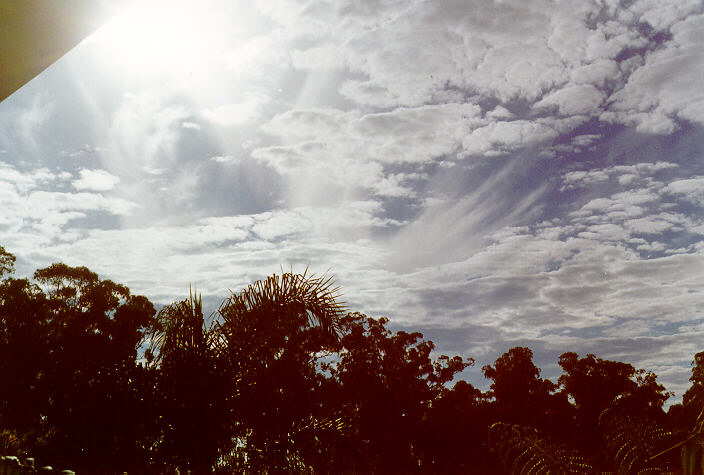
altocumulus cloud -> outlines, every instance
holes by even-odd
[[[591,352],[657,370],[666,385],[680,394],[687,382],[687,367],[704,334],[704,225],[702,52],[704,8],[699,0],[499,1],[476,0],[333,3],[325,1],[270,0],[225,2],[208,0],[195,13],[211,46],[184,76],[171,70],[131,70],[106,61],[105,39],[99,35],[79,47],[0,106],[0,205],[0,242],[18,255],[22,270],[59,260],[88,266],[162,303],[181,297],[192,282],[212,300],[282,267],[334,272],[351,309],[389,316],[394,325],[425,331],[443,352],[458,352],[487,364],[512,345],[530,345],[549,376],[554,375],[556,357],[563,351]],[[61,153],[90,143],[90,153]],[[188,2],[174,1],[173,8],[188,8]]]

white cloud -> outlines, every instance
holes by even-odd
[[[223,54],[222,58],[227,69],[238,76],[247,75],[256,79],[264,78],[281,73],[289,67],[291,60],[287,52],[288,46],[283,39],[274,31],[272,34],[241,38],[237,42],[237,46]]]
[[[676,163],[662,161],[656,162],[644,162],[633,165],[624,165],[580,171],[567,172],[562,178],[562,189],[570,189],[580,187],[589,187],[601,183],[603,183],[615,178],[623,185],[632,184],[639,179],[643,178],[647,179],[652,175],[660,171],[676,169],[679,167]]]
[[[217,156],[210,157],[210,161],[217,162],[215,163],[230,164],[237,164],[241,162],[241,159],[237,157],[230,155],[221,155]]]
[[[200,130],[201,126],[197,123],[189,121],[181,122],[181,126],[186,129]]]
[[[55,103],[49,100],[46,94],[38,94],[32,99],[31,103],[15,112],[15,116],[13,121],[18,135],[24,145],[30,148],[35,154],[39,144],[41,130],[53,116],[56,111]]]
[[[593,85],[597,87],[602,87],[615,78],[618,78],[620,73],[619,69],[619,65],[616,61],[609,59],[600,60],[580,66],[576,67],[570,71],[570,82],[574,84],[584,84]]]
[[[233,127],[256,121],[262,115],[263,109],[271,100],[269,96],[261,92],[249,92],[244,94],[244,100],[240,102],[227,104],[213,108],[206,108],[201,111],[202,115],[208,120],[222,127]]]
[[[665,190],[669,193],[681,196],[688,201],[701,206],[704,206],[704,177],[697,177],[688,179],[674,181],[668,184]]]
[[[340,110],[331,108],[311,108],[307,109],[292,109],[275,116],[267,123],[262,125],[262,129],[268,133],[281,138],[287,143],[292,143],[329,137],[334,140],[345,134],[350,122],[359,118],[360,113],[356,111],[344,112]]]
[[[158,91],[147,90],[137,94],[129,93],[124,94],[118,107],[113,111],[108,129],[108,149],[103,155],[106,161],[104,164],[106,169],[124,178],[129,177],[135,178],[140,174],[134,173],[145,168],[159,169],[175,155],[175,147],[183,130],[181,124],[190,116],[189,112],[184,106],[172,104]]]
[[[389,112],[361,114],[357,111],[345,112],[332,109],[313,109],[288,111],[273,118],[263,129],[269,133],[280,137],[287,143],[295,143],[300,146],[305,141],[324,143],[326,148],[337,150],[336,155],[356,156],[358,160],[375,160],[387,163],[402,162],[426,162],[436,157],[451,153],[460,145],[462,137],[468,130],[483,122],[480,118],[481,107],[473,104],[450,104],[422,106],[411,108],[398,108]]]
[[[511,113],[508,109],[500,105],[497,106],[486,114],[488,118],[498,120],[507,119],[511,119],[515,117],[515,114]]]
[[[517,120],[509,121],[495,122],[483,127],[473,130],[463,141],[463,150],[462,155],[500,154],[510,152],[522,147],[551,141],[559,135],[558,130],[545,123],[535,121]]]
[[[33,191],[27,197],[30,211],[35,213],[41,209],[40,217],[44,218],[49,215],[52,211],[60,212],[83,211],[104,211],[116,215],[125,215],[135,208],[136,204],[122,199],[114,198],[107,198],[99,194],[83,192],[77,193],[73,193],[42,191]]]
[[[658,216],[649,216],[649,217],[630,220],[625,222],[625,226],[635,233],[644,234],[657,235],[669,230],[673,229],[674,225],[670,220],[662,218]]]
[[[670,27],[674,39],[661,48],[647,55],[643,65],[632,73],[625,87],[613,95],[613,112],[603,117],[608,120],[614,120],[630,125],[636,125],[639,131],[664,134],[672,132],[675,127],[674,119],[681,119],[702,124],[704,120],[704,94],[698,80],[704,75],[704,53],[701,47],[704,28],[704,15],[697,15],[685,19]]]
[[[73,180],[71,185],[78,190],[103,191],[108,191],[114,188],[120,181],[119,177],[115,176],[104,170],[95,170],[83,169],[79,171],[80,178]]]
[[[534,105],[536,108],[556,106],[562,115],[579,115],[592,114],[599,110],[601,105],[605,98],[604,94],[593,86],[589,85],[576,85],[560,89],[548,95]]]
[[[702,6],[700,0],[671,0],[667,1],[653,0],[637,0],[631,5],[629,10],[639,17],[640,21],[649,23],[656,30],[665,30],[672,27],[675,23],[694,13],[701,12]]]
[[[255,159],[264,162],[288,178],[291,183],[292,201],[296,204],[312,204],[318,199],[327,199],[331,192],[338,196],[354,195],[360,190],[371,190],[379,196],[399,196],[410,197],[414,195],[407,184],[413,175],[387,172],[384,166],[402,164],[420,169],[426,164],[456,152],[462,146],[462,139],[468,130],[484,122],[478,105],[449,103],[408,108],[400,108],[387,112],[362,114],[358,111],[345,112],[334,109],[295,109],[276,116],[261,127],[265,132],[279,139],[284,144],[253,149],[251,156]],[[306,183],[305,187],[297,186],[297,183]]]
[[[322,272],[331,267],[349,272],[368,266],[382,250],[366,238],[371,229],[393,227],[399,223],[376,216],[382,210],[377,202],[349,202],[341,207],[305,207],[248,215],[203,218],[189,225],[177,226],[150,225],[145,227],[109,230],[100,229],[86,230],[60,242],[45,241],[32,243],[33,249],[31,253],[13,241],[13,249],[42,260],[37,265],[59,260],[76,265],[90,262],[91,269],[130,285],[134,292],[143,293],[159,302],[167,302],[180,297],[193,281],[205,295],[225,296],[228,287],[234,290],[268,274],[290,265],[301,272],[308,264],[314,272]],[[85,203],[84,210],[91,208],[90,202],[96,198],[87,195],[54,194],[34,197],[34,203],[50,197],[58,204],[46,215],[59,216],[57,209],[78,209],[77,202]],[[51,224],[55,227],[48,235],[57,234],[66,229],[66,222],[76,215]]]
[[[32,170],[27,172],[23,172],[19,170],[11,164],[0,161],[0,184],[4,182],[22,192],[25,192],[30,190],[50,183],[61,178],[57,176],[48,169],[43,167]]]

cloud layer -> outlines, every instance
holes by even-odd
[[[351,309],[390,317],[395,326],[424,330],[443,352],[457,352],[489,364],[512,345],[530,345],[549,376],[561,351],[592,352],[652,369],[680,396],[687,382],[687,367],[702,337],[704,261],[704,166],[701,161],[704,108],[702,41],[704,10],[699,0],[574,1],[369,1],[346,4],[325,1],[265,0],[254,3],[209,1],[193,12],[188,2],[173,2],[174,18],[193,27],[180,30],[178,42],[188,45],[180,62],[135,61],[136,51],[113,54],[119,32],[129,15],[95,35],[0,106],[0,243],[18,255],[21,273],[58,260],[89,267],[162,303],[178,298],[194,283],[212,303],[253,280],[286,267],[333,272]],[[161,34],[158,21],[139,35]]]

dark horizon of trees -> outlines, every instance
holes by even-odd
[[[491,384],[485,393],[456,376],[475,361],[457,356],[431,356],[435,346],[420,333],[388,330],[388,319],[344,312],[331,279],[290,273],[270,277],[226,298],[208,325],[199,296],[193,295],[156,311],[149,299],[131,294],[127,287],[99,277],[87,268],[55,264],[36,271],[32,279],[13,278],[15,257],[0,246],[0,455],[33,456],[38,462],[86,473],[172,473],[176,469],[198,473],[602,473],[686,473],[703,468],[704,351],[695,355],[690,386],[681,402],[664,411],[663,405],[670,395],[654,374],[625,363],[565,351],[558,360],[563,372],[556,382],[542,378],[529,348],[513,347],[481,371]]]

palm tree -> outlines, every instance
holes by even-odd
[[[252,284],[242,291],[225,300],[218,311],[219,348],[221,357],[226,362],[233,386],[233,414],[238,423],[238,442],[241,456],[230,469],[247,469],[256,472],[273,470],[298,471],[307,467],[306,454],[312,454],[318,450],[316,432],[332,424],[321,424],[323,420],[334,419],[336,415],[326,413],[321,404],[326,380],[319,370],[318,358],[339,341],[340,319],[345,311],[338,301],[338,288],[333,285],[331,278],[290,273],[272,276]]]
[[[157,426],[159,435],[154,447],[159,459],[185,470],[190,470],[196,473],[208,473],[216,463],[221,449],[229,439],[230,427],[227,403],[227,391],[229,387],[226,375],[219,363],[214,342],[217,332],[214,326],[206,327],[202,306],[202,298],[191,292],[189,298],[164,307],[158,314],[147,357],[156,375],[156,388],[151,400],[160,416]]]
[[[182,357],[186,354],[191,355],[195,354],[199,355],[207,353],[211,346],[211,339],[214,333],[211,329],[206,328],[202,307],[202,296],[196,296],[191,289],[188,299],[176,302],[161,309],[156,318],[156,323],[150,338],[150,346],[147,352],[147,357],[151,363],[158,366]]]
[[[229,296],[215,313],[213,325],[207,326],[203,314],[202,299],[191,293],[189,298],[165,307],[159,312],[147,356],[150,365],[157,375],[157,389],[154,398],[157,411],[163,415],[159,424],[160,436],[155,444],[158,457],[183,469],[205,474],[218,464],[233,470],[301,469],[306,463],[301,455],[302,439],[312,440],[310,432],[331,426],[321,423],[329,414],[320,414],[319,395],[322,375],[317,371],[316,361],[321,352],[332,347],[338,340],[339,320],[344,311],[331,278],[289,272],[271,276]]]
[[[309,328],[317,328],[323,337],[336,340],[338,336],[339,326],[339,318],[344,314],[344,307],[337,301],[339,288],[333,286],[332,278],[310,276],[290,272],[280,275],[273,275],[252,284],[238,294],[234,293],[224,301],[218,312],[221,318],[220,330],[228,344],[252,343],[253,336],[258,344],[263,337],[269,343],[280,343],[298,329]]]

